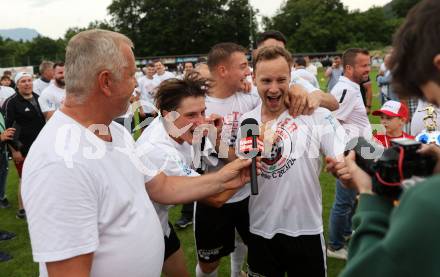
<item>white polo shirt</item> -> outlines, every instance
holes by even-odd
[[[372,129],[368,117],[366,109],[363,102],[359,84],[355,83],[344,76],[341,76],[336,84],[330,92],[336,99],[339,103],[339,109],[333,112],[334,117],[339,120],[346,131],[349,139],[361,136],[370,139],[372,136]]]

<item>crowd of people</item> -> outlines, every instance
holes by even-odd
[[[346,155],[347,143],[360,136],[383,148],[391,147],[393,139],[403,138],[413,140],[421,132],[438,128],[435,116],[440,99],[440,36],[429,28],[439,23],[434,14],[440,11],[440,4],[434,0],[424,0],[413,9],[397,34],[392,50],[385,58],[378,75],[381,108],[372,112],[371,57],[367,49],[351,48],[335,58],[325,71],[328,81],[326,89],[320,90],[316,69],[306,57],[293,58],[286,48],[286,38],[278,30],[260,33],[250,64],[245,48],[233,42],[222,42],[211,47],[206,61],[184,64],[182,74],[176,75],[168,71],[160,60],[146,65],[138,79],[131,39],[121,34],[102,30],[84,31],[73,37],[67,45],[65,62],[42,61],[37,79],[24,72],[2,76],[0,90],[1,112],[0,207],[10,207],[5,191],[9,155],[15,164],[19,178],[17,219],[27,220],[34,261],[39,263],[40,276],[190,276],[193,271],[197,277],[218,276],[218,267],[223,257],[231,257],[231,276],[327,276],[327,257],[348,260],[343,276],[414,276],[418,271],[423,276],[434,276],[440,272],[435,260],[438,256],[435,245],[438,225],[431,222],[438,213],[436,177],[405,191],[399,202],[377,195],[371,186],[376,181],[356,165],[353,153]],[[330,212],[328,243],[324,241],[320,177],[323,155],[327,163],[327,168],[336,178],[334,203]],[[244,124],[250,119],[257,122],[260,157],[256,159],[258,194],[250,193],[251,159],[240,149],[247,134]],[[184,228],[194,223],[196,268],[188,268],[180,241],[174,227]],[[173,226],[168,217],[169,207],[183,203],[182,216]],[[423,146],[421,153],[440,159],[440,148],[435,143]],[[11,240],[16,234],[1,230],[0,240]],[[371,126],[369,114],[380,117],[380,126]],[[7,261],[13,257],[0,251],[0,260]],[[414,252],[430,252],[430,257],[414,256]],[[134,112],[139,114],[140,124],[134,126]],[[413,50],[424,48],[419,60]],[[141,130],[140,138],[133,139],[134,130]],[[423,230],[430,222],[434,225],[430,231]],[[431,126],[426,124],[428,110]],[[436,174],[440,169],[439,162],[434,169]]]

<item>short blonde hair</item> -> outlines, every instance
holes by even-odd
[[[86,97],[95,84],[97,75],[104,70],[108,70],[119,79],[121,78],[121,69],[128,64],[126,59],[121,50],[121,46],[125,44],[132,48],[133,44],[129,38],[122,34],[110,31],[97,29],[81,32],[71,38],[66,48],[65,73],[66,93],[75,97],[82,102]]]

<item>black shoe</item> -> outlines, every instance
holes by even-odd
[[[4,199],[0,200],[0,208],[9,208],[10,206],[10,204],[7,198],[5,197]]]
[[[4,252],[0,252],[0,262],[4,262],[8,261],[12,259],[12,256]]]
[[[185,217],[181,217],[180,219],[176,221],[175,226],[179,228],[183,229],[192,224],[192,219],[187,218]]]
[[[21,219],[26,220],[26,214],[24,209],[21,209],[17,211],[16,216],[17,219]]]
[[[4,231],[0,231],[0,241],[4,241],[12,239],[16,236],[16,234],[11,232]]]

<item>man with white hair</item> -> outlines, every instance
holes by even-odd
[[[42,91],[49,86],[50,83],[53,77],[54,73],[53,67],[54,63],[50,61],[42,61],[42,62],[39,67],[40,78],[37,79],[33,81],[33,85],[34,91],[36,94],[41,95]]]
[[[135,151],[134,141],[125,128],[111,121],[127,110],[136,82],[135,77],[136,67],[130,39],[119,33],[95,29],[79,33],[70,40],[66,49],[65,75],[66,79],[66,97],[63,107],[54,114],[33,145],[24,168],[22,195],[28,215],[29,230],[34,260],[40,263],[40,276],[63,277],[76,276],[104,276],[108,277],[125,276],[160,276],[164,255],[164,237],[158,218],[150,199],[163,204],[173,204],[191,201],[241,186],[248,180],[250,160],[239,160],[218,173],[197,177],[169,177],[156,169],[154,164],[144,157],[141,162]]]

